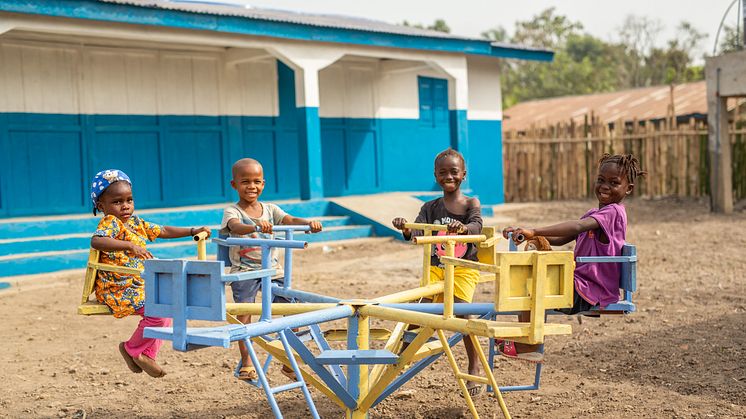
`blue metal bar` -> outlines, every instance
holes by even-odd
[[[253,347],[252,342],[248,338],[243,340],[247,348],[253,365],[257,373],[259,381],[267,397],[268,402],[276,419],[280,419],[283,417],[280,411],[273,393],[268,381]]]
[[[283,289],[290,289],[292,280],[292,250],[288,248],[285,248],[284,253],[284,274]],[[285,230],[285,239],[289,241],[293,240],[293,229]]]
[[[310,331],[313,339],[320,351],[323,353],[324,351],[331,350],[330,346],[323,335],[318,324],[308,326]],[[332,376],[333,374],[337,380],[342,386],[346,386],[347,381],[345,376],[340,366],[332,364],[327,366],[331,369]]]
[[[279,332],[279,337],[297,380],[302,384],[302,391],[305,398],[312,417],[315,419],[319,419],[319,415],[316,408],[307,386],[304,380],[299,367],[296,361],[287,337],[288,334],[292,336],[301,346],[305,347],[293,332],[288,330],[284,330]]]
[[[271,320],[272,316],[271,311],[271,305],[273,300],[272,296],[271,275],[266,275],[261,279],[262,301],[262,312],[260,317],[260,321],[266,321]],[[262,265],[262,269],[269,269],[271,264],[270,258],[271,254],[270,248],[266,245],[261,245],[262,253],[261,261]]]
[[[307,247],[307,242],[303,241],[293,240],[294,241],[286,240],[263,239],[251,238],[228,238],[224,240],[227,245],[232,246],[252,246],[256,247],[267,246],[271,248],[277,247],[280,248],[297,248],[301,249]]]
[[[286,298],[294,298],[299,300],[299,301],[311,303],[339,303],[342,299],[326,296],[305,291],[302,291],[294,289],[286,289],[276,284],[272,284],[273,294],[285,297]]]
[[[433,314],[443,314],[443,303],[394,303],[392,304],[380,304],[381,307],[386,307],[390,308],[407,310],[424,313]],[[494,312],[494,303],[454,303],[454,315],[468,315],[470,314],[481,315]]]
[[[272,319],[271,321],[264,321],[248,324],[244,326],[247,337],[254,337],[278,332],[282,330],[308,326],[314,324],[336,320],[349,317],[353,315],[354,309],[349,306],[341,305],[336,307]]]
[[[347,365],[347,390],[353,398],[357,399],[359,395],[360,369],[360,365]],[[347,341],[347,350],[357,350],[358,348],[357,340],[359,331],[358,319],[358,315],[348,318]]]
[[[588,263],[628,263],[637,261],[637,255],[633,255],[631,256],[595,256],[577,257],[575,262]]]
[[[278,386],[271,389],[272,393],[275,394],[286,391],[301,387],[303,386],[303,383],[299,381],[295,381],[297,382],[294,382]]]
[[[513,234],[511,231],[508,235],[509,251],[517,251],[517,246],[513,240],[512,239]]]
[[[342,386],[328,370],[321,364],[316,361],[313,353],[293,334],[287,334],[286,339],[289,344],[303,360],[329,388],[348,408],[353,409],[357,406],[357,402],[355,398],[350,395],[346,388]]]

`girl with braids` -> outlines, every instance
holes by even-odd
[[[551,245],[563,245],[575,240],[576,244],[574,252],[575,256],[619,256],[626,239],[627,216],[622,202],[624,198],[632,193],[637,177],[645,176],[646,172],[641,170],[638,159],[631,155],[614,155],[604,154],[599,161],[597,178],[594,187],[595,194],[599,202],[598,207],[590,209],[579,219],[541,228],[528,228],[508,227],[503,230],[503,234],[506,239],[510,232],[516,244],[536,236],[545,236]],[[619,281],[620,273],[618,264],[577,263],[574,273],[574,303],[572,308],[561,310],[567,314],[575,314],[587,311],[596,305],[603,307],[619,301]],[[543,355],[537,351],[538,345],[521,344],[509,341],[497,341],[498,349],[503,356],[533,362],[543,362]],[[521,313],[518,320],[526,322],[530,321],[528,313]]]

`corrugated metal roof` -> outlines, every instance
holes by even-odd
[[[194,13],[238,17],[321,27],[356,30],[421,37],[487,41],[483,39],[456,35],[432,30],[400,25],[359,17],[331,14],[319,14],[303,13],[285,10],[250,7],[228,3],[201,1],[183,1],[177,2],[165,0],[98,0],[103,2],[138,6]],[[516,45],[500,44],[500,47],[526,49],[534,49]]]
[[[579,123],[583,122],[584,117],[592,112],[604,122],[612,123],[620,119],[624,121],[661,119],[666,117],[670,100],[670,85],[625,90],[616,92],[564,97],[536,100],[521,103],[505,110],[503,125],[506,130],[526,130],[533,124],[538,125],[553,124],[559,122],[567,122],[572,119]],[[705,81],[675,85],[673,94],[675,112],[677,116],[700,114],[707,115],[706,88]]]

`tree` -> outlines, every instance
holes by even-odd
[[[450,33],[451,30],[444,19],[436,19],[433,24],[426,27],[422,24],[418,23],[411,23],[406,20],[405,19],[402,23],[403,26],[414,27],[422,29],[427,29],[446,33]]]
[[[726,25],[723,29],[723,34],[719,42],[718,49],[719,54],[736,51],[743,49],[742,42],[742,38],[739,33],[738,29],[731,26]]]

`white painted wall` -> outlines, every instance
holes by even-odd
[[[368,118],[374,118],[376,114],[377,102],[377,87],[379,74],[377,61],[360,62],[341,60],[319,71],[319,94],[320,102],[319,113],[321,117]]]
[[[222,53],[197,51],[187,52],[152,49],[94,47],[14,40],[0,42],[0,112],[84,114],[197,115],[236,115],[273,116],[278,114],[276,60],[271,57],[253,61],[226,64]]]
[[[493,58],[481,57],[467,57],[468,69],[468,80],[469,84],[468,91],[468,119],[473,120],[502,120],[502,103],[499,64],[499,60]]]

